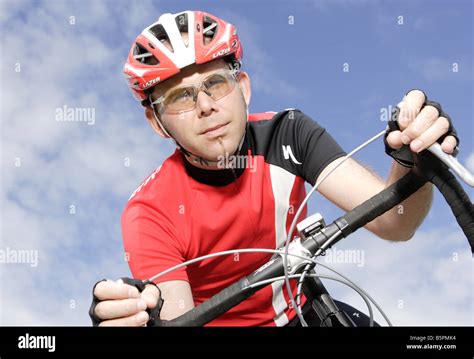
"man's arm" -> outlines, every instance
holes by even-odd
[[[447,114],[442,111],[440,105],[427,99],[425,93],[420,90],[410,90],[397,106],[400,110],[397,120],[400,130],[390,132],[386,139],[388,145],[396,150],[404,145],[409,145],[411,152],[419,153],[437,141],[440,141],[443,151],[449,154],[453,152],[457,144],[456,134]],[[373,196],[406,174],[408,170],[395,162],[392,165],[391,171],[386,182],[353,160],[349,159],[329,177],[320,187],[320,192],[337,205],[347,211]],[[366,228],[382,238],[392,240],[406,240],[410,239],[427,214],[431,206],[432,198],[432,185],[428,183],[399,205],[368,224]],[[342,159],[334,160],[317,178],[319,179]]]
[[[190,284],[186,281],[169,281],[158,284],[158,286],[161,290],[164,302],[162,309],[160,313],[160,318],[163,320],[171,320],[181,315],[194,308],[194,303]]]
[[[409,172],[407,169],[394,162],[387,180],[385,181],[352,159],[349,159],[332,173],[320,186],[319,190],[325,197],[345,211],[349,211],[381,191]],[[432,185],[428,183],[407,199],[381,216],[366,225],[365,228],[384,239],[397,241],[401,241],[410,239],[429,211],[432,199]],[[339,158],[326,167],[318,177],[318,180],[344,159]]]

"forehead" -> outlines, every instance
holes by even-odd
[[[207,75],[222,69],[229,69],[228,64],[224,60],[221,59],[198,65],[196,64],[191,65],[185,68],[179,73],[175,76],[171,78],[166,80],[162,83],[156,86],[155,87],[153,93],[156,94],[162,94],[171,88],[178,86],[195,84],[206,77]]]

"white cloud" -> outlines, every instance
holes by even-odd
[[[460,82],[469,81],[472,77],[472,71],[469,65],[470,61],[463,58],[459,58],[455,56],[442,58],[437,57],[421,58],[410,58],[406,55],[404,55],[405,61],[409,69],[418,76],[421,76],[425,81],[432,82],[442,81],[455,78]]]
[[[138,23],[158,12],[154,2],[140,2],[132,5],[93,1],[89,2],[45,2],[34,5],[24,2],[2,4],[2,22],[1,47],[13,56],[1,57],[1,115],[2,123],[1,146],[1,162],[2,168],[0,206],[1,249],[22,249],[38,251],[38,267],[32,267],[28,264],[0,263],[0,325],[89,325],[87,311],[91,298],[90,292],[94,282],[105,277],[115,278],[130,275],[124,258],[120,232],[120,213],[130,193],[173,149],[172,145],[161,140],[149,129],[139,105],[128,91],[120,72],[133,37],[139,33]],[[86,107],[95,109],[95,124],[91,126],[84,122],[60,122],[56,120],[56,109],[64,107]],[[76,25],[69,25],[70,15],[76,16]],[[135,18],[129,19],[127,9],[132,10]],[[16,73],[17,62],[22,70]]]
[[[364,230],[339,243],[338,249],[355,249],[364,251],[365,266],[361,268],[353,263],[337,264],[332,266],[341,271],[365,290],[379,303],[395,326],[446,326],[473,325],[473,296],[472,289],[474,282],[472,274],[473,265],[470,251],[465,238],[459,228],[452,224],[446,223],[445,228],[430,231],[420,230],[409,242],[393,243],[381,240]],[[339,285],[327,284],[335,298],[346,302],[367,313],[365,303],[354,292]],[[386,324],[378,313],[376,319],[379,323]]]

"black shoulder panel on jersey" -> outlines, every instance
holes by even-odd
[[[341,147],[323,127],[299,110],[295,109],[288,109],[274,115],[272,119],[249,122],[248,134],[249,138],[249,145],[254,155],[264,155],[266,162],[283,168],[293,174],[301,177],[313,185],[324,168],[335,159],[346,154]]]

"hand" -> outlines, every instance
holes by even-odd
[[[147,285],[144,290],[140,293],[136,287],[126,284],[121,280],[115,281],[108,280],[99,282],[95,287],[94,294],[99,301],[94,310],[95,316],[101,320],[99,326],[145,326],[150,317],[146,311],[156,306],[160,297],[159,290],[153,285]]]
[[[393,131],[389,133],[386,139],[388,144],[391,148],[397,149],[401,148],[404,144],[410,146],[411,151],[417,153],[425,149],[436,142],[450,130],[450,123],[448,119],[440,114],[437,108],[429,104],[423,107],[426,100],[425,94],[419,90],[411,90],[397,106],[401,109],[398,118],[398,124],[401,131]],[[453,135],[447,135],[441,143],[442,150],[448,154],[452,154],[457,145],[457,140]]]

